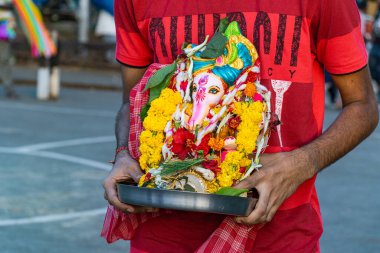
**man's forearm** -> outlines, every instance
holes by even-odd
[[[372,100],[365,102],[354,102],[349,104],[344,107],[341,113],[334,123],[329,127],[327,131],[318,138],[309,144],[301,148],[299,151],[304,152],[311,162],[312,167],[311,176],[319,172],[319,171],[333,163],[353,149],[362,141],[376,128],[378,121],[378,114],[376,102]]]
[[[121,75],[123,83],[123,96],[122,105],[119,111],[116,118],[115,129],[115,134],[116,138],[117,148],[123,146],[127,147],[129,139],[130,117],[129,106],[130,102],[129,100],[130,92],[133,87],[141,78],[145,72],[146,68],[132,68],[125,65],[121,65]]]
[[[124,103],[121,107],[117,115],[115,126],[115,132],[117,147],[126,146],[128,146],[129,130],[130,123],[129,114],[129,103]]]

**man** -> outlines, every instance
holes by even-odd
[[[368,73],[365,47],[361,36],[359,14],[354,0],[345,0],[235,1],[150,1],[118,0],[115,3],[115,16],[117,31],[117,58],[120,62],[124,84],[123,103],[116,122],[117,152],[113,169],[104,182],[105,196],[111,205],[127,213],[137,213],[155,210],[122,204],[117,198],[115,184],[117,179],[128,177],[137,180],[142,174],[137,162],[127,152],[128,140],[129,109],[128,104],[129,92],[152,62],[171,63],[177,54],[183,41],[197,43],[203,42],[206,35],[212,35],[221,19],[225,17],[239,22],[243,34],[255,44],[261,59],[261,81],[272,93],[272,107],[282,122],[270,139],[266,154],[261,159],[262,167],[259,172],[234,187],[241,188],[256,188],[261,193],[256,208],[249,216],[236,218],[239,224],[264,224],[257,233],[249,234],[250,238],[242,238],[231,241],[225,239],[223,244],[210,242],[211,238],[223,239],[229,237],[238,238],[235,227],[244,225],[232,224],[221,226],[223,217],[209,214],[180,213],[161,215],[144,222],[139,218],[135,218],[132,228],[134,236],[131,241],[131,252],[230,252],[311,252],[319,252],[319,241],[322,231],[319,206],[314,184],[317,173],[349,152],[373,131],[378,121],[378,112]],[[344,108],[336,121],[326,132],[322,134],[324,107],[324,66],[331,75],[341,94]]]
[[[15,22],[14,17],[12,11],[12,4],[10,0],[0,0],[0,78],[2,81],[4,86],[5,92],[6,97],[11,98],[17,98],[17,94],[15,92],[12,87],[12,70],[14,63],[14,59],[11,50],[10,40],[14,38],[15,33],[13,29],[14,29]]]

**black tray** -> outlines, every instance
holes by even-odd
[[[183,191],[171,190],[161,190],[142,187],[138,187],[127,182],[119,182],[117,185],[119,198],[121,202],[133,205],[144,206],[167,209],[171,209],[187,211],[202,212],[241,216],[248,216],[254,208],[258,199],[258,193],[256,189],[253,189],[249,192],[248,197],[238,197],[210,194],[206,194]]]

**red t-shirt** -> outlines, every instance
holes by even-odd
[[[280,1],[276,0],[256,1],[234,0],[222,1],[218,0],[198,1],[165,0],[159,1],[134,0],[115,0],[115,16],[117,32],[117,47],[116,54],[117,60],[124,64],[137,67],[146,66],[154,62],[171,63],[179,52],[183,42],[202,43],[207,35],[212,36],[221,19],[227,16],[231,21],[236,20],[240,25],[243,34],[256,45],[261,61],[261,81],[272,93],[271,105],[280,118],[282,123],[270,137],[268,152],[288,151],[309,143],[322,133],[324,110],[324,67],[332,74],[347,74],[363,68],[368,63],[363,39],[361,35],[359,14],[354,0],[294,0]],[[318,247],[318,240],[322,232],[322,228],[317,197],[314,186],[315,177],[304,183],[280,208],[273,221],[259,231],[255,245],[255,252],[267,252],[275,248],[275,252],[314,252]],[[151,227],[145,228],[145,234],[153,232],[157,242],[161,234],[163,239],[169,235],[158,231],[170,221],[162,219],[162,223],[157,219]],[[199,216],[195,219],[188,219],[189,227],[196,227],[194,223],[202,224],[209,216]],[[185,235],[176,233],[172,238],[178,236],[178,242],[184,241],[186,237],[193,236],[194,232]],[[143,249],[141,244],[150,244],[142,241],[136,247]]]

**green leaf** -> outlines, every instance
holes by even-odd
[[[146,181],[148,182],[144,182],[141,186],[142,187],[147,187],[149,185],[150,181]]]
[[[166,78],[171,75],[175,72],[177,64],[175,60],[172,64],[162,68],[155,72],[156,73],[152,76],[150,78],[144,90],[145,91],[154,87],[158,86],[163,83]]]
[[[152,101],[160,96],[162,90],[168,87],[170,83],[171,79],[173,75],[171,74],[170,74],[163,80],[161,84],[150,89],[149,103],[153,102]]]
[[[147,114],[150,108],[151,104],[149,103],[147,103],[142,109],[140,113],[140,115],[141,121],[145,121],[144,120],[147,116]]]
[[[140,113],[140,117],[142,121],[145,119],[150,108],[151,104],[152,101],[160,96],[162,90],[166,88],[170,83],[172,77],[176,69],[176,62],[174,62],[174,63],[157,71],[149,80],[144,90],[145,92],[148,88],[149,90],[149,100],[145,106],[142,109]],[[159,74],[156,76],[157,72]],[[170,71],[172,72],[167,72]]]
[[[185,41],[182,45],[181,48],[181,50],[184,50],[190,43]]]
[[[180,172],[189,168],[192,166],[197,165],[203,162],[205,160],[202,158],[198,158],[200,159],[194,159],[178,160],[165,162],[161,165],[163,169],[161,172],[161,176],[164,176]]]
[[[230,187],[224,187],[220,189],[214,193],[220,195],[235,196],[239,196],[243,193],[248,192],[248,189],[238,189]]]
[[[194,134],[196,136],[198,136],[199,130],[199,125],[196,125],[196,128]]]
[[[223,19],[222,19],[219,24],[218,30],[219,32],[224,33],[228,26],[230,22],[229,21],[228,17],[227,17]]]
[[[174,124],[175,128],[178,129],[180,128],[181,124],[181,122],[179,121],[175,121]]]
[[[227,41],[227,37],[223,35],[219,30],[218,32],[216,32],[208,44],[207,43],[206,49],[202,52],[200,56],[203,58],[212,59],[216,58],[223,54],[226,46]]]

